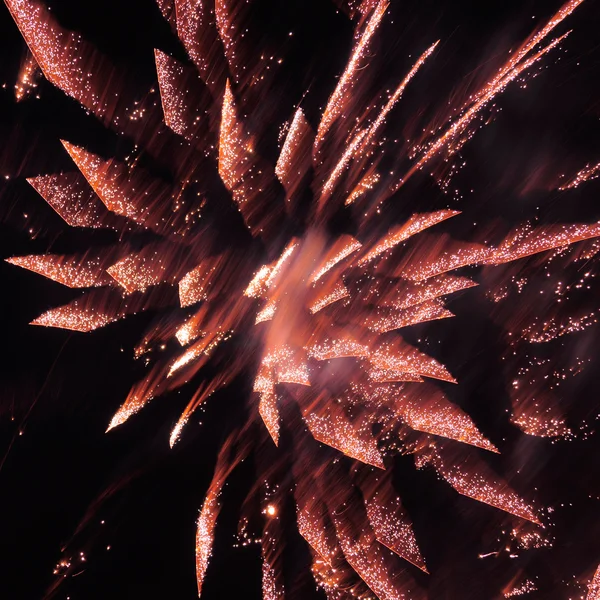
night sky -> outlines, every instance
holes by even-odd
[[[72,300],[78,292],[3,262],[0,266],[3,358],[0,364],[0,598],[24,600],[52,597],[75,600],[116,598],[185,600],[196,597],[194,554],[195,520],[212,474],[218,447],[246,405],[252,381],[241,378],[228,390],[216,395],[192,421],[179,444],[170,451],[168,435],[194,386],[157,399],[122,427],[105,434],[106,425],[142,372],[131,353],[153,314],[138,315],[87,335],[27,324],[44,311]],[[554,547],[483,559],[477,556],[500,548],[496,540],[506,521],[500,511],[459,496],[430,472],[415,471],[408,457],[397,458],[393,478],[412,518],[431,576],[409,568],[431,600],[493,600],[513,578],[525,574],[540,586],[527,600],[579,599],[600,560],[600,437],[596,434],[600,377],[597,358],[568,390],[574,420],[587,420],[591,433],[574,441],[553,443],[521,434],[507,422],[506,382],[499,360],[499,332],[490,319],[482,294],[468,292],[451,304],[458,317],[438,325],[439,352],[459,381],[459,400],[485,434],[502,447],[502,454],[488,460],[520,493],[554,509]],[[451,207],[470,211],[473,223],[519,223],[537,214],[545,222],[598,222],[600,179],[563,194],[548,189],[556,173],[574,173],[585,163],[600,161],[600,6],[593,0],[586,0],[560,31],[575,30],[560,49],[544,60],[524,89],[516,83],[499,100],[494,122],[480,131],[462,153],[467,165],[452,184],[464,193]],[[27,48],[3,3],[0,10],[0,257],[47,252],[66,253],[111,241],[105,231],[69,230],[24,178],[73,168],[59,140],[65,139],[102,153],[122,152],[128,145],[43,78],[31,98],[16,104],[12,88]],[[376,48],[386,69],[378,74],[382,87],[398,81],[418,54],[437,38],[442,41],[430,65],[414,83],[396,114],[403,127],[454,90],[477,67],[513,46],[561,5],[554,0],[491,1],[394,1]],[[315,124],[353,43],[351,22],[328,0],[255,0],[252,25],[275,50],[283,39],[291,57],[280,75],[280,94],[265,99],[276,125],[286,119],[305,90],[307,116]],[[154,47],[185,60],[185,53],[152,0],[51,0],[47,2],[64,25],[81,32],[116,63],[126,69],[141,97],[155,82]],[[260,549],[233,547],[237,511],[253,478],[252,460],[235,472],[226,492],[203,599],[260,598]],[[308,553],[298,535],[288,539],[286,550],[294,579],[290,598],[324,598],[310,580]],[[448,205],[449,200],[426,175],[419,174],[394,201],[407,212]],[[596,358],[599,328],[588,329],[571,346]],[[57,588],[53,568],[65,555],[80,563]],[[224,243],[238,244],[236,225],[223,232]],[[267,155],[277,149],[277,127],[263,149]],[[287,31],[294,31],[293,43],[285,41]],[[590,291],[597,304],[600,287]]]

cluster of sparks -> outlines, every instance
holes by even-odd
[[[537,590],[538,589],[535,583],[531,580],[527,580],[522,583],[516,586],[510,590],[504,593],[504,598],[512,598],[528,594]]]
[[[561,191],[568,190],[576,188],[583,183],[594,179],[600,176],[600,163],[593,165],[587,165],[576,174],[569,182],[558,188]]]
[[[32,54],[28,52],[21,66],[17,81],[14,88],[15,98],[17,102],[21,101],[29,97],[38,86],[38,81],[40,74],[40,69]]]
[[[588,594],[586,600],[598,600],[600,597],[600,564],[595,572],[591,582],[590,582],[588,590]]]
[[[154,360],[148,376],[135,385],[108,427],[120,426],[152,399],[191,380],[211,360],[218,366],[218,375],[204,381],[173,428],[170,441],[173,447],[196,408],[240,373],[255,370],[250,425],[261,418],[273,443],[279,445],[291,403],[298,407],[305,428],[286,428],[295,450],[277,458],[294,472],[297,527],[313,553],[313,575],[330,599],[378,597],[383,600],[414,597],[416,585],[397,571],[396,556],[428,572],[409,518],[387,475],[388,447],[414,455],[417,468],[430,467],[458,493],[538,525],[537,509],[493,472],[471,447],[495,453],[499,450],[435,382],[458,383],[445,365],[401,337],[406,327],[453,317],[446,299],[479,283],[455,271],[471,267],[494,268],[600,236],[599,223],[515,229],[496,245],[454,241],[434,234],[447,219],[461,219],[459,211],[447,209],[415,214],[378,237],[362,224],[356,236],[326,234],[328,220],[337,209],[352,210],[359,223],[417,171],[432,167],[441,153],[451,157],[473,135],[471,124],[502,91],[561,42],[565,36],[547,38],[584,0],[570,0],[512,54],[498,72],[462,105],[448,123],[411,149],[412,165],[402,177],[391,181],[380,174],[378,149],[387,121],[407,88],[436,50],[436,41],[419,58],[376,113],[347,120],[374,38],[389,9],[387,0],[346,3],[347,12],[358,19],[354,48],[315,130],[300,107],[292,114],[274,167],[256,152],[259,135],[243,117],[259,83],[268,80],[264,60],[254,67],[242,53],[244,2],[216,1],[213,10],[194,0],[159,0],[159,7],[181,40],[201,79],[189,77],[193,69],[157,50],[155,56],[164,125],[189,146],[191,155],[210,159],[252,237],[265,245],[270,262],[257,257],[259,253],[220,249],[206,224],[196,228],[189,215],[202,209],[204,199],[189,199],[190,161],[177,172],[180,185],[155,181],[136,164],[105,158],[63,141],[78,171],[37,177],[28,181],[69,226],[151,231],[160,239],[133,253],[124,247],[78,256],[40,255],[9,258],[10,262],[72,288],[99,287],[69,304],[46,312],[32,323],[87,332],[134,313],[178,304],[187,311],[153,325],[136,351],[138,357],[174,340],[177,354]],[[122,116],[101,81],[88,65],[99,56],[78,36],[62,29],[38,0],[5,0],[33,55],[21,76],[24,95],[38,63],[46,78],[116,130],[121,130]],[[197,523],[196,562],[198,588],[201,592],[212,549],[222,489],[229,474],[248,452],[247,430],[233,434],[224,445]],[[276,541],[281,534],[280,505],[272,499],[265,509],[262,542],[264,599],[275,600],[285,595],[281,562]],[[526,401],[515,382],[513,423],[532,435],[559,436],[567,431],[562,419],[539,422],[539,403]],[[519,327],[527,343],[542,343],[595,324],[595,313],[561,322],[550,320]],[[304,234],[281,241],[285,219],[295,222],[298,198],[308,186],[315,198]],[[587,167],[562,189],[573,188],[597,175],[599,166]],[[233,336],[251,340],[224,361]],[[536,589],[529,581],[504,594],[507,599]],[[597,574],[590,590],[589,600],[599,598]],[[337,452],[349,458],[327,471]],[[350,494],[356,488],[362,493],[362,506]],[[210,101],[195,96],[198,89],[210,95]],[[214,41],[221,41],[224,53],[215,52]],[[507,296],[504,291],[493,297],[499,302]],[[138,107],[139,118],[152,120]]]

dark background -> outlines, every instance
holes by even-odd
[[[0,395],[0,598],[42,599],[57,580],[51,571],[64,556],[79,564],[55,591],[58,598],[89,600],[104,598],[195,598],[194,524],[230,414],[244,402],[245,390],[235,388],[212,399],[201,416],[202,426],[189,425],[181,443],[170,452],[167,435],[185,402],[185,392],[156,400],[124,426],[105,436],[105,427],[139,373],[130,356],[149,316],[141,315],[88,335],[26,326],[38,314],[73,297],[71,290],[1,262],[0,318],[3,348]],[[526,573],[541,589],[527,598],[579,598],[600,558],[599,499],[600,449],[597,436],[554,444],[506,430],[503,385],[496,354],[497,333],[485,320],[481,306],[466,299],[456,306],[457,319],[438,330],[451,357],[447,364],[460,381],[467,408],[495,443],[507,439],[495,468],[512,474],[515,487],[555,510],[555,547],[482,560],[476,555],[498,549],[502,520],[496,510],[459,497],[430,473],[416,473],[398,458],[397,479],[432,574],[413,573],[434,600],[486,600],[497,597],[513,576]],[[573,173],[588,161],[600,161],[600,49],[598,4],[588,0],[566,23],[574,32],[560,50],[545,60],[539,76],[528,81],[526,90],[513,85],[499,100],[500,115],[466,149],[467,166],[461,177],[469,190],[460,207],[473,210],[474,219],[522,220],[541,211],[550,221],[598,220],[598,181],[563,196],[546,189],[555,172]],[[26,48],[5,6],[0,11],[0,169],[0,248],[2,257],[89,245],[89,231],[65,234],[62,222],[23,179],[70,166],[58,139],[111,148],[117,143],[96,120],[44,80],[33,97],[17,105],[12,90]],[[413,57],[438,37],[442,42],[431,65],[404,100],[400,112],[407,116],[454,88],[474,67],[506,50],[559,7],[559,2],[425,1],[393,3],[393,23],[385,25],[383,39],[390,65],[382,80],[398,81]],[[309,86],[308,111],[313,120],[329,94],[335,74],[341,72],[351,44],[351,23],[326,0],[271,2],[258,0],[255,19],[267,31],[294,29],[296,46],[286,72],[292,103]],[[153,47],[184,56],[152,0],[54,0],[50,4],[65,26],[81,31],[114,61],[126,67],[142,92],[154,82]],[[238,494],[252,478],[251,467],[244,467],[229,487],[203,598],[260,597],[260,550],[232,548]],[[576,387],[581,414],[592,419],[598,414],[597,377],[593,372]],[[423,178],[423,200],[439,193]],[[295,592],[300,599],[313,593],[310,585]],[[306,560],[302,550],[289,549],[299,562]],[[392,70],[395,53],[405,60]],[[586,339],[593,344],[595,330]]]

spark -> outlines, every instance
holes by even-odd
[[[417,465],[420,467],[430,462],[440,476],[445,480],[459,493],[466,496],[537,524],[539,521],[532,507],[523,500],[503,482],[489,474],[483,469],[481,464],[477,465],[475,460],[470,456],[463,464],[448,464],[438,452],[425,457],[417,457]]]
[[[426,213],[419,215],[414,215],[403,225],[393,229],[382,239],[363,257],[358,262],[359,266],[363,266],[387,251],[419,232],[456,215],[461,213],[457,211],[447,210],[442,210],[432,213]]]
[[[293,171],[301,161],[302,144],[310,132],[310,127],[301,108],[297,108],[287,134],[275,167],[275,173],[284,187],[289,188],[291,185],[291,180],[294,174]]]
[[[166,125],[172,129],[175,133],[185,137],[188,132],[188,124],[186,121],[186,112],[187,104],[185,100],[177,86],[178,80],[182,78],[184,74],[183,66],[167,55],[159,50],[155,50],[155,59],[160,93],[164,116]]]
[[[368,192],[372,190],[376,183],[380,180],[380,176],[378,172],[374,172],[364,176],[348,196],[345,201],[346,206],[353,204],[357,199],[364,195]]]

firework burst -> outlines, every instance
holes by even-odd
[[[387,467],[394,453],[412,454],[417,468],[430,468],[458,493],[506,512],[533,527],[541,527],[540,511],[487,466],[484,453],[501,451],[449,397],[446,384],[460,384],[444,364],[406,339],[405,328],[452,317],[447,300],[478,285],[476,274],[498,268],[502,275],[486,292],[499,306],[496,317],[515,335],[506,354],[515,373],[539,382],[553,365],[536,361],[537,374],[512,360],[521,345],[548,341],[595,323],[596,313],[569,316],[550,310],[526,322],[500,310],[522,266],[541,254],[545,260],[575,244],[600,236],[600,223],[535,227],[526,223],[494,240],[454,241],[444,234],[445,222],[465,217],[451,208],[414,213],[402,222],[385,224],[380,210],[418,171],[429,170],[443,187],[448,179],[448,166],[480,126],[491,104],[511,83],[527,74],[566,38],[555,31],[584,0],[570,0],[546,23],[542,23],[478,90],[403,152],[403,167],[389,171],[387,126],[405,91],[435,57],[438,41],[427,47],[393,89],[368,97],[372,87],[363,84],[376,40],[389,8],[387,0],[340,3],[355,23],[354,47],[317,123],[310,122],[301,106],[292,106],[281,133],[278,158],[272,165],[260,151],[269,123],[260,102],[271,93],[279,58],[258,52],[241,33],[250,3],[234,0],[158,0],[159,7],[188,53],[187,65],[156,49],[155,58],[160,102],[130,102],[126,77],[78,35],[63,29],[38,0],[4,0],[32,52],[20,76],[19,98],[33,82],[36,70],[108,126],[128,136],[152,158],[171,156],[171,182],[160,180],[133,159],[105,158],[66,141],[62,142],[77,170],[32,178],[29,182],[69,226],[119,229],[123,241],[115,247],[66,256],[45,254],[9,258],[10,262],[73,288],[93,288],[71,303],[43,313],[32,324],[88,332],[141,311],[160,308],[166,316],[148,330],[135,350],[135,358],[150,357],[150,373],[134,386],[107,428],[121,426],[153,399],[199,376],[202,381],[172,430],[169,444],[177,444],[195,410],[240,374],[253,379],[248,423],[232,432],[222,447],[197,523],[196,565],[199,594],[209,565],[223,488],[234,467],[256,448],[269,442],[269,463],[261,464],[239,525],[242,538],[259,507],[264,599],[274,600],[286,594],[282,557],[286,495],[293,496],[297,527],[312,553],[314,579],[330,599],[377,597],[383,600],[420,597],[420,591],[397,557],[428,572],[409,515],[393,487]],[[526,388],[514,379],[511,421],[529,435],[560,437],[571,433],[542,386]],[[196,192],[198,179],[218,177],[219,195],[227,194],[249,233],[239,244],[225,244],[227,222],[211,210],[211,195]],[[352,217],[352,231],[333,233],[332,221],[342,212]],[[598,167],[587,167],[563,188],[570,189],[597,175]],[[126,242],[128,232],[147,232],[151,240],[140,248]],[[505,592],[508,598],[535,588],[528,580]],[[158,360],[151,351],[162,344],[171,349]],[[584,260],[576,251],[565,262]]]

